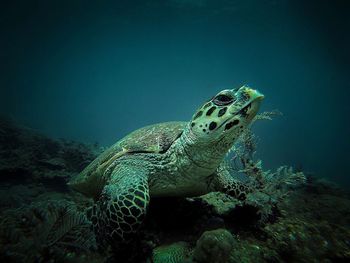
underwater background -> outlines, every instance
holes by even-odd
[[[105,146],[110,145],[128,133],[147,124],[175,120],[189,120],[197,107],[222,89],[248,84],[264,93],[266,98],[263,104],[265,110],[279,109],[284,115],[267,125],[257,125],[256,132],[261,139],[259,150],[268,169],[283,163],[301,167],[307,172],[349,185],[347,173],[350,160],[349,119],[349,63],[350,59],[349,6],[348,1],[254,1],[169,0],[165,1],[112,1],[101,3],[96,1],[9,1],[1,5],[1,39],[0,43],[1,73],[0,111],[20,122],[53,137],[68,138],[86,142],[97,142]]]
[[[152,247],[175,241],[178,235],[187,236],[186,243],[176,243],[170,252],[189,251],[187,243],[193,245],[197,239],[197,262],[232,262],[315,262],[347,261],[350,257],[350,203],[349,199],[350,129],[349,115],[350,81],[350,1],[237,0],[89,1],[14,1],[0,3],[0,205],[5,212],[0,214],[0,259],[9,262],[46,262],[54,258],[56,262],[76,262],[80,261],[102,262],[111,256],[102,256],[98,253],[86,256],[65,247],[68,241],[58,242],[68,231],[56,222],[65,222],[81,237],[76,241],[82,251],[96,251],[96,243],[82,208],[91,205],[91,201],[71,192],[65,185],[69,178],[77,174],[103,150],[134,130],[149,124],[170,121],[190,121],[197,108],[221,90],[235,88],[247,84],[265,95],[260,112],[278,110],[283,115],[274,117],[272,121],[255,123],[252,129],[257,138],[257,155],[262,161],[264,170],[275,170],[282,165],[291,166],[294,170],[278,170],[274,175],[298,174],[303,172],[307,178],[307,187],[279,204],[284,193],[277,193],[272,204],[255,197],[257,205],[247,202],[242,204],[221,195],[188,202],[176,200],[156,203],[151,210],[143,240],[152,240]],[[206,247],[202,231],[218,231],[207,234],[225,238],[212,254],[205,255]],[[160,215],[158,210],[185,217],[178,224],[186,226],[180,230],[173,218]],[[121,262],[140,262],[149,255],[127,260],[130,251],[120,253]],[[228,261],[224,252],[234,248],[236,252]],[[36,230],[43,233],[39,241],[33,239]],[[154,262],[169,262],[165,255],[162,261],[158,256]],[[193,208],[190,204],[200,202],[199,208]],[[169,226],[162,226],[162,220],[168,220]],[[176,211],[168,211],[169,207],[179,207]],[[56,200],[52,203],[44,203],[48,199]],[[263,216],[256,219],[255,213]],[[181,260],[173,262],[193,262]],[[294,214],[295,218],[285,216]]]

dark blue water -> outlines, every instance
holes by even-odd
[[[349,7],[347,1],[261,1],[168,0],[164,1],[112,1],[102,4],[98,1],[9,1],[0,5],[0,37],[0,110],[2,114],[11,116],[17,121],[51,136],[109,145],[136,128],[152,123],[173,120],[189,120],[197,106],[223,88],[230,88],[248,84],[264,93],[266,98],[262,110],[278,109],[285,114],[271,122],[257,123],[254,130],[260,138],[259,155],[267,168],[274,168],[282,164],[297,166],[318,176],[327,177],[335,181],[349,184],[348,167],[350,162],[349,97],[350,80],[349,69],[350,54]]]

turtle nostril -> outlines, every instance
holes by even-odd
[[[250,107],[251,107],[251,103],[248,104],[248,105],[243,108],[242,107],[241,113],[246,114]]]

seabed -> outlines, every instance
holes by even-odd
[[[263,191],[252,193],[246,200],[240,201],[224,194],[215,192],[195,198],[165,198],[151,200],[146,221],[134,242],[123,247],[102,250],[97,244],[89,222],[85,215],[85,208],[92,204],[91,200],[70,190],[65,183],[80,171],[102,151],[97,144],[88,145],[72,141],[51,139],[27,128],[18,126],[9,121],[0,120],[0,177],[1,181],[0,194],[0,262],[179,262],[206,262],[210,263],[239,262],[350,262],[350,206],[349,193],[331,182],[305,174],[304,183],[291,184],[290,178],[295,179],[302,173],[286,167],[269,173],[267,179],[270,185]],[[285,178],[276,182],[275,177]]]

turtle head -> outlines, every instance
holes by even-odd
[[[219,144],[230,149],[235,140],[250,123],[257,113],[261,102],[264,97],[261,93],[247,86],[243,86],[238,89],[227,89],[221,91],[197,110],[190,123],[190,128],[194,136],[197,140],[209,143],[211,145]]]

